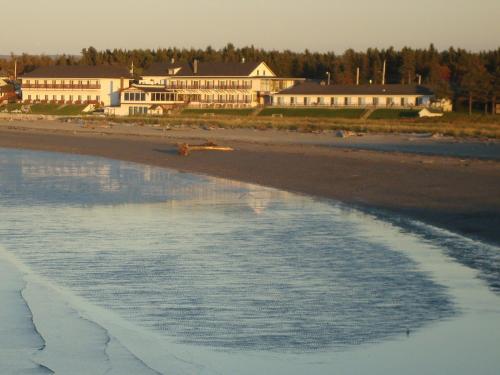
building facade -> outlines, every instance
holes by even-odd
[[[129,87],[132,77],[127,68],[115,66],[51,66],[38,68],[21,76],[22,98],[24,103],[49,103],[72,104],[97,104],[103,106],[120,105],[120,92]]]
[[[113,115],[125,115],[162,114],[171,109],[186,106],[197,108],[249,108],[271,103],[271,95],[296,84],[297,79],[280,78],[263,62],[254,63],[242,61],[230,63],[216,62],[199,62],[195,60],[192,64],[171,62],[154,64],[145,70],[139,82],[131,87],[121,91],[120,106],[107,108],[106,113]]]
[[[434,93],[426,87],[419,85],[403,85],[397,84],[375,85],[326,85],[313,82],[306,82],[284,90],[272,95],[272,106],[297,107],[372,107],[395,108],[425,107],[430,105],[431,101],[434,97]]]

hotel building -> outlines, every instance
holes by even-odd
[[[145,70],[139,82],[121,91],[120,106],[106,108],[106,114],[119,115],[134,115],[151,114],[160,115],[171,109],[186,106],[201,108],[249,108],[271,103],[271,95],[294,85],[301,79],[280,78],[263,62],[199,62],[195,60],[192,64],[172,62],[168,63],[155,63]]]
[[[272,95],[272,106],[297,107],[380,107],[399,108],[422,107],[429,106],[435,94],[425,86],[417,85],[386,84],[384,85],[326,85],[313,82],[306,82],[284,90]]]
[[[25,74],[21,77],[22,97],[25,103],[97,104],[104,106],[120,105],[120,92],[129,87],[132,76],[126,67],[104,66],[58,66],[40,67],[31,72]]]

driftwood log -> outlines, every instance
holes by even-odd
[[[186,143],[179,144],[178,151],[179,155],[183,156],[187,156],[189,155],[191,151],[203,151],[208,150],[219,151],[223,151],[227,152],[230,151],[234,151],[234,149],[230,147],[221,146],[215,145],[217,144],[210,142],[208,142],[203,144],[197,145],[190,145]]]

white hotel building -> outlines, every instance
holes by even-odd
[[[113,115],[132,115],[153,114],[160,115],[173,108],[184,106],[199,108],[249,108],[271,103],[271,95],[296,84],[301,79],[280,78],[263,62],[199,62],[195,60],[192,64],[171,62],[167,63],[155,63],[145,70],[139,82],[121,91],[120,105],[107,108],[105,113]]]
[[[105,106],[120,105],[120,91],[129,87],[132,77],[128,69],[124,67],[105,65],[101,66],[57,66],[41,67],[21,76],[22,98],[25,103],[94,104]]]
[[[435,94],[427,87],[419,85],[385,84],[361,85],[327,85],[314,82],[305,82],[281,91],[272,96],[272,105],[282,107],[373,107],[396,108],[422,107],[429,106]]]

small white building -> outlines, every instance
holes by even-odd
[[[103,106],[116,106],[120,104],[120,91],[129,87],[132,76],[126,67],[106,65],[99,66],[51,66],[38,68],[21,76],[22,100],[27,103],[96,104]]]
[[[425,86],[417,85],[385,84],[387,85],[325,85],[314,82],[305,82],[272,95],[272,106],[297,107],[372,107],[397,108],[424,107],[430,105],[431,100],[434,96],[433,92]]]

